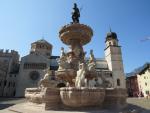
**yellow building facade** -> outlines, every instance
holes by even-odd
[[[139,91],[141,91],[144,97],[150,97],[150,64],[145,64],[145,65],[141,71],[137,74],[138,85],[139,87]]]

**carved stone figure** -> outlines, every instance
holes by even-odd
[[[93,50],[90,50],[90,56],[88,66],[88,70],[91,71],[95,71],[96,65],[95,58],[93,52]]]
[[[64,48],[62,46],[61,50],[61,54],[59,59],[57,59],[57,63],[58,61],[59,66],[58,70],[66,70],[64,69],[68,68],[69,64],[68,66],[67,60],[67,56],[65,52],[64,53]]]
[[[48,72],[46,73],[43,79],[41,79],[40,84],[39,84],[41,88],[46,87],[56,87],[57,83],[57,81],[53,79],[51,79],[52,75],[52,71],[48,68],[46,71]]]
[[[74,23],[79,23],[80,12],[78,8],[76,3],[74,3],[74,5],[72,13],[72,19]]]
[[[87,83],[84,82],[88,80],[85,79],[86,71],[85,64],[83,63],[82,62],[79,66],[79,70],[77,71],[77,75],[75,81],[75,87],[80,88],[80,87],[84,87]]]
[[[93,52],[93,50],[90,50],[90,55],[89,62],[95,62],[95,58]]]
[[[64,57],[66,55],[64,51],[64,49],[65,48],[61,47],[61,53],[60,57]]]

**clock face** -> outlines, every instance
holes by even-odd
[[[39,79],[40,75],[39,72],[35,71],[30,72],[30,76],[29,74],[31,80],[35,81]]]

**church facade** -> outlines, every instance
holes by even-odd
[[[21,58],[20,65],[20,67],[17,80],[16,92],[16,96],[19,97],[20,97],[24,96],[24,92],[27,87],[37,87],[38,83],[39,83],[40,79],[42,79],[45,73],[45,71],[44,70],[48,68],[50,65],[50,60],[52,49],[52,45],[48,43],[48,42],[43,39],[41,39],[31,44],[31,49],[29,54]]]

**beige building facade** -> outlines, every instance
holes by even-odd
[[[137,74],[138,85],[139,87],[139,91],[142,92],[143,96],[145,97],[149,96],[150,98],[150,64],[145,64],[143,69]]]
[[[143,66],[136,69],[132,72],[127,74],[127,78],[126,79],[128,92],[129,96],[138,97],[144,97],[142,96],[146,97],[150,97],[150,63],[147,63],[143,65]]]

